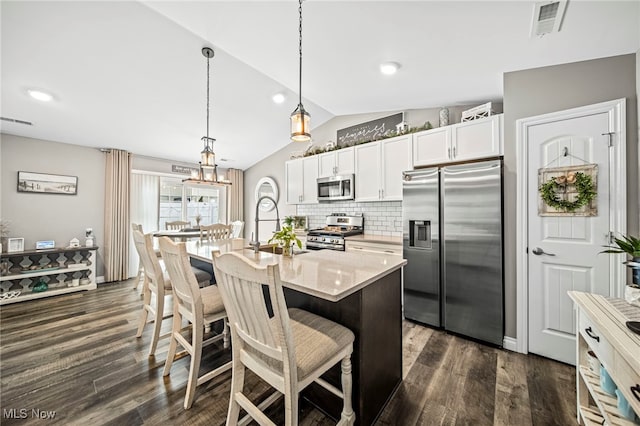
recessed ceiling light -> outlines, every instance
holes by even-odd
[[[33,98],[40,101],[47,102],[51,101],[53,99],[53,95],[50,94],[40,90],[30,89],[26,92]]]
[[[286,99],[285,95],[281,93],[276,93],[278,94],[273,95],[272,99],[274,103],[278,104],[282,104],[285,100]]]
[[[387,62],[380,64],[380,72],[386,75],[391,75],[395,74],[400,67],[400,64],[399,64],[395,62]]]

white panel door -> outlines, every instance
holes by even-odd
[[[407,135],[381,141],[382,169],[383,181],[382,179],[381,198],[384,200],[402,200],[402,172],[413,169],[412,162],[412,156],[411,135]]]
[[[355,146],[355,201],[378,201],[381,197],[381,190],[380,179],[382,171],[381,167],[380,148],[379,142],[373,142]]]
[[[610,165],[609,161],[610,151],[608,144],[609,121],[608,114],[604,112],[527,127],[527,147],[529,164],[527,178],[528,220],[528,269],[529,351],[570,364],[575,364],[575,342],[576,326],[573,305],[566,291],[575,290],[610,295],[610,257],[599,253],[607,243],[610,226],[610,211],[609,194]],[[539,216],[538,211],[539,200],[538,181],[538,168],[551,167],[578,166],[587,163],[594,163],[598,165],[597,182],[597,217],[563,216]],[[566,146],[568,155],[562,155]]]

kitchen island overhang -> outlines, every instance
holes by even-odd
[[[187,241],[187,251],[193,257],[201,261],[211,262],[211,251],[216,250],[223,252],[235,251],[260,265],[278,263],[287,306],[303,309],[339,323],[352,330],[355,334],[354,351],[352,355],[353,404],[356,415],[356,424],[367,425],[373,424],[402,380],[402,268],[407,261],[396,255],[355,253],[326,250],[312,251],[289,258],[265,252],[253,253],[242,240],[225,240],[214,242]],[[302,391],[302,396],[338,420],[342,404],[341,399],[314,383]],[[323,378],[340,389],[340,367],[338,363]]]

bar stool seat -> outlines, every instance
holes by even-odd
[[[295,348],[296,363],[299,380],[304,382],[308,376],[333,358],[339,350],[353,343],[355,338],[353,332],[345,327],[327,319],[306,311],[295,308],[288,309],[291,330]],[[262,360],[269,369],[281,372],[283,364],[247,345],[247,349]],[[269,322],[272,330],[276,331],[276,318],[271,318]]]

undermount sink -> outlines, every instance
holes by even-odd
[[[271,245],[262,245],[259,247],[259,251],[267,253],[282,255],[282,251],[283,251],[282,247]],[[294,250],[292,254],[296,255],[308,253],[308,251],[304,250]],[[245,247],[246,249],[253,250],[253,246],[248,246],[250,247]]]

